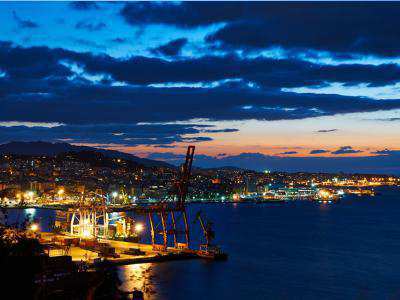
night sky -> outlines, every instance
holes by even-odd
[[[187,144],[195,144],[197,148],[196,165],[206,167],[230,165],[255,169],[395,173],[400,173],[400,3],[323,3],[165,2],[113,3],[95,2],[21,3],[1,2],[0,7],[0,142],[38,140],[86,145],[129,152],[136,155],[178,163]]]

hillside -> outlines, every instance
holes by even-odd
[[[143,165],[147,167],[162,167],[175,168],[175,167],[165,162],[143,158],[138,157],[134,155],[117,151],[84,146],[77,146],[66,143],[54,143],[38,141],[36,142],[11,142],[4,144],[0,144],[0,154],[34,155],[38,155],[55,156],[64,153],[71,152],[92,151],[101,153],[107,157],[116,158],[120,158],[134,162]]]

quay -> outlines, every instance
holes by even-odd
[[[45,246],[50,257],[63,255],[67,255],[71,256],[73,262],[84,262],[90,267],[94,266],[100,261],[105,260],[110,263],[117,265],[138,264],[142,263],[161,262],[180,260],[195,259],[203,258],[210,259],[219,259],[215,257],[203,256],[201,250],[183,249],[177,249],[169,246],[165,251],[158,251],[153,249],[152,245],[139,243],[104,239],[100,239],[96,241],[90,241],[93,246],[98,245],[103,245],[107,249],[113,249],[107,255],[103,254],[101,250],[96,250],[95,247],[88,247],[86,240],[79,240],[79,238],[67,235],[45,232],[41,232],[39,240],[42,245]]]

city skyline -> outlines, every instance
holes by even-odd
[[[229,165],[251,168],[296,171],[337,170],[341,164],[343,171],[389,173],[398,173],[400,169],[400,147],[398,133],[400,129],[399,64],[400,6],[396,3],[232,3],[228,2],[212,3],[199,2],[167,3],[144,2],[134,3],[61,2],[57,3],[1,3],[0,52],[0,142],[41,140],[99,147],[172,162],[180,161],[182,149],[192,142],[198,148],[197,163],[206,167]]]

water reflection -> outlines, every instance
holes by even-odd
[[[131,292],[134,290],[141,290],[144,294],[144,299],[157,299],[157,293],[154,282],[155,274],[154,269],[154,265],[150,263],[146,263],[142,264],[135,264],[123,266],[119,267],[119,275],[122,282],[121,286],[119,287],[121,291],[127,292]]]
[[[24,210],[25,215],[31,215],[29,216],[34,217],[36,213],[36,209],[34,208],[28,208]]]

